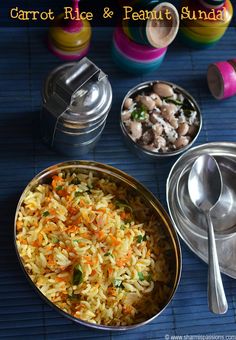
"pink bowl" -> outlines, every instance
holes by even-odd
[[[152,61],[156,59],[161,57],[167,51],[167,47],[158,49],[157,48],[153,48],[145,45],[140,45],[134,42],[127,37],[124,33],[121,27],[117,27],[114,34],[114,40],[119,50],[129,57],[134,60],[143,62]]]

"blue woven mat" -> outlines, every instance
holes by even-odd
[[[236,281],[223,275],[224,283],[229,304],[228,314],[219,317],[209,313],[207,305],[207,266],[183,245],[183,271],[179,288],[171,304],[155,321],[146,326],[133,331],[116,333],[97,331],[75,324],[52,309],[41,299],[29,284],[20,268],[14,249],[13,236],[14,213],[19,196],[25,186],[39,171],[48,166],[67,159],[55,153],[42,144],[39,135],[39,117],[42,83],[47,73],[61,63],[45,48],[44,40],[47,32],[43,29],[23,28],[1,29],[0,40],[1,51],[0,56],[0,232],[0,339],[7,339],[118,339],[169,339],[173,335],[236,335],[235,313],[236,309]],[[213,49],[204,51],[193,51],[183,46],[177,41],[170,47],[162,67],[153,73],[143,76],[130,76],[117,69],[110,58],[110,45],[113,31],[106,29],[94,29],[92,47],[89,56],[108,75],[113,87],[114,95],[113,105],[102,138],[94,150],[84,158],[106,163],[121,169],[133,176],[150,189],[165,206],[165,182],[173,161],[151,163],[140,160],[129,151],[124,144],[119,126],[119,117],[121,101],[126,92],[139,82],[151,79],[161,79],[174,82],[185,88],[194,96],[201,106],[204,122],[202,131],[198,140],[198,144],[211,141],[236,141],[236,97],[219,102],[212,98],[206,85],[206,71],[209,63],[236,57],[236,49],[235,28],[230,28],[224,38]]]

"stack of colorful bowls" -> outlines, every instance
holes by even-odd
[[[69,61],[78,60],[85,56],[88,52],[90,44],[91,36],[91,28],[90,23],[86,20],[79,20],[79,8],[78,4],[79,0],[73,0],[73,16],[77,19],[72,19],[64,20],[64,14],[59,15],[56,19],[55,24],[51,27],[49,31],[48,46],[51,51],[61,59]]]
[[[200,49],[209,48],[220,40],[224,34],[229,25],[233,15],[233,8],[230,0],[197,0],[195,1],[183,0],[181,12],[182,12],[182,23],[180,31],[182,40],[189,46],[195,48]]]
[[[132,0],[132,6],[124,6],[125,14],[121,25],[116,28],[113,37],[112,52],[113,58],[117,65],[126,71],[134,73],[143,73],[155,70],[160,66],[166,54],[168,45],[175,39],[179,26],[179,17],[177,9],[171,4],[167,2],[161,2],[157,0]],[[132,17],[133,13],[139,13],[138,21]]]

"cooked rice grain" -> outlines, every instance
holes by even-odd
[[[150,211],[143,203],[140,197],[132,195],[126,188],[106,179],[100,179],[91,172],[87,175],[81,173],[77,174],[64,171],[51,178],[50,184],[40,184],[33,190],[28,192],[20,209],[17,220],[17,246],[25,268],[33,282],[44,295],[61,309],[77,318],[93,323],[113,326],[124,325],[129,325],[141,322],[153,316],[160,311],[167,301],[171,293],[173,271],[171,267],[171,260],[174,253],[169,240],[156,216],[152,216]]]

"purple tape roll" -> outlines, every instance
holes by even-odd
[[[236,95],[236,73],[235,69],[232,65],[232,64],[227,61],[222,61],[224,62],[219,62],[209,65],[207,73],[207,79],[209,88],[213,96],[217,99],[224,99]]]
[[[125,52],[126,55],[133,59],[145,62],[154,60],[158,58],[164,54],[166,52],[167,48],[161,48],[159,49],[143,45],[140,45],[134,42],[126,36],[121,27],[117,27],[115,31],[114,38],[115,41],[117,45],[122,52]]]

